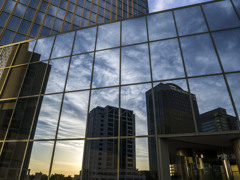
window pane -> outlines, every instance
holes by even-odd
[[[120,22],[116,22],[118,23],[113,23],[100,26],[99,25],[98,32],[97,49],[104,49],[114,47],[120,46]]]
[[[66,76],[69,63],[69,58],[61,58],[63,59],[51,60],[49,63],[48,68],[45,79],[45,84],[47,84],[46,88],[46,92],[45,93],[62,92],[65,84]],[[44,91],[44,89],[42,90]]]
[[[149,35],[149,39],[150,41],[160,39],[174,37],[176,36],[176,31],[172,14],[171,12],[164,12],[166,13],[161,13],[148,16],[147,15],[148,23]]]
[[[89,97],[89,93],[88,91],[85,91],[81,92],[69,93],[65,94],[62,110],[58,135],[58,139],[63,138],[84,138],[85,136],[86,121],[87,117],[88,105]]]
[[[62,34],[56,36],[56,39],[54,45],[53,51],[51,57],[52,58],[60,57],[65,56],[67,56],[71,54],[72,45],[73,43],[74,33],[76,32],[72,32],[68,33]],[[66,45],[67,43],[67,47]]]
[[[195,7],[186,8],[174,11],[176,21],[178,29],[179,35],[185,35],[190,34],[203,32],[207,32],[208,31],[203,15],[199,6]]]
[[[44,96],[40,97],[38,108],[39,109],[36,115],[35,120],[35,126],[32,131],[31,137],[35,139],[53,139],[55,138],[56,130],[57,125],[59,116],[59,112],[62,99],[62,94],[58,94],[56,95],[52,95]]]
[[[185,76],[183,67],[182,62],[179,45],[177,39],[173,39],[171,40],[161,41],[150,43],[151,55],[152,72],[153,76],[153,80],[158,80],[176,78],[183,77]]]
[[[12,43],[15,33],[16,32],[8,31],[10,30],[5,30],[4,34],[1,39],[0,42],[0,44],[8,44]]]
[[[8,28],[12,30],[16,31],[19,25],[21,19],[17,17],[13,16],[12,17],[9,23],[7,28]]]
[[[219,54],[223,67],[225,71],[236,71],[240,70],[240,60],[239,62],[240,57],[240,53],[239,49],[240,45],[240,30],[238,29],[235,30],[225,31],[213,33],[214,40],[216,44],[217,50]]]
[[[142,18],[136,18],[124,21],[122,21],[122,45],[126,45],[138,43],[142,42],[146,42],[147,41],[146,24],[145,17],[140,17]]]
[[[7,131],[10,120],[13,110],[15,106],[15,100],[11,100],[13,101],[4,101],[0,102],[0,130],[1,128],[0,135],[0,140],[3,140],[5,138],[6,132]]]
[[[22,64],[27,63],[31,62],[30,61],[31,56],[33,52],[34,44],[35,46],[35,41],[28,41],[30,42],[22,43],[20,46],[17,53],[15,58],[14,65]]]
[[[90,87],[91,75],[92,71],[93,53],[89,54],[84,54],[76,56],[73,56],[71,60],[70,68],[68,76],[67,84],[66,89],[67,91],[83,89],[89,89]]]
[[[121,72],[122,70],[121,78],[122,84],[134,83],[141,82],[150,81],[150,74],[149,59],[148,48],[147,44],[141,44],[143,45],[138,45],[127,47],[122,48],[122,59]]]
[[[19,3],[16,8],[14,12],[14,15],[16,15],[20,17],[22,17],[23,16],[25,11],[27,7],[26,6]]]
[[[126,86],[122,87],[121,90],[121,136],[127,136],[146,135],[150,135],[147,129],[148,125],[147,120],[146,101],[146,97],[145,93],[149,90],[151,89],[151,84],[142,84],[144,85]]]
[[[111,49],[113,50],[108,50],[104,51],[96,52],[95,59],[93,77],[93,87],[102,87],[107,86],[118,85],[119,83],[119,61],[120,53],[119,49]]]
[[[21,24],[18,30],[18,32],[25,34],[27,34],[30,27],[31,22],[24,20],[22,20]]]
[[[76,54],[86,52],[93,51],[95,46],[96,29],[96,27],[92,27],[94,28],[89,28],[77,31],[76,38],[74,46],[73,54]]]
[[[91,95],[91,99],[89,117],[87,127],[87,136],[88,138],[93,137],[107,137],[118,136],[118,122],[119,92],[119,88],[106,88],[108,89],[93,90]],[[109,132],[108,129],[112,129]]]
[[[118,141],[114,139],[106,139],[102,140],[87,140],[84,149],[85,151],[83,156],[88,158],[84,158],[83,167],[83,179],[98,179],[102,177],[101,179],[106,179],[117,180],[117,165],[118,145]]]
[[[14,114],[9,128],[8,133],[7,139],[10,140],[15,140],[28,139],[30,132],[34,115],[37,103],[37,98],[28,98],[24,99],[19,99],[15,108]]]
[[[51,158],[52,154],[53,146],[53,142],[48,142],[44,141],[42,142],[30,142],[30,144],[28,146],[28,150],[26,155],[25,162],[27,165],[27,167],[26,168],[30,170],[30,174],[27,170],[24,174],[22,171],[22,178],[27,179],[28,179],[31,177],[37,177],[37,174],[38,172],[40,177],[42,172],[42,177],[40,178],[47,178],[47,176],[49,172]]]
[[[27,66],[20,66],[22,67],[13,68],[10,70],[7,81],[6,82],[1,95],[1,98],[8,98],[17,97],[21,89],[22,81],[23,83],[25,73],[27,69]]]
[[[225,114],[233,116],[235,116],[233,109],[226,86],[224,80],[222,76],[212,76],[210,77],[209,77],[189,79],[190,88],[192,93],[195,94],[196,98],[197,105],[199,105],[195,107],[198,108],[199,112],[195,111],[195,115],[197,122],[199,131],[207,132],[218,131],[230,130],[228,126],[230,124],[226,124],[225,120],[221,118],[221,114],[218,118],[215,114],[220,112],[225,111]],[[216,116],[216,118],[213,117]]]
[[[36,46],[34,50],[34,53],[39,54],[40,58],[41,59],[36,58],[38,59],[32,59],[32,61],[44,60],[49,59],[50,53],[52,48],[54,37],[55,36],[51,36],[51,37],[44,38],[42,39],[38,39],[37,42]]]
[[[75,174],[77,179],[80,179],[80,174],[82,167],[83,156],[84,146],[84,141],[58,141],[56,144],[55,154],[54,157],[51,174],[51,179],[58,179],[60,174],[64,176],[60,178],[62,178],[66,179],[70,177],[71,179],[75,177]]]
[[[192,76],[195,75],[203,75],[208,74],[217,73],[221,72],[220,66],[210,37],[209,34],[205,34],[201,35],[193,36],[182,38],[180,39],[184,58],[185,63],[188,75]]]
[[[208,22],[211,30],[215,30],[234,27],[240,26],[240,21],[237,16],[232,6],[230,1],[221,1],[223,2],[218,2],[210,4],[207,4],[203,6]]]

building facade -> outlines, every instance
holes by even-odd
[[[114,179],[118,180],[137,179],[156,180],[195,179],[238,179],[240,166],[239,96],[240,68],[239,60],[240,56],[240,2],[233,0],[222,0],[224,1],[209,2],[140,16],[92,26],[7,45],[0,47],[0,151],[0,179],[91,179]],[[204,125],[213,123],[213,119],[224,124],[224,128],[214,130]],[[227,122],[232,125],[225,129]]]
[[[0,45],[5,45],[13,42],[17,42],[38,37],[49,36],[47,35],[63,32],[81,27],[92,26],[90,25],[100,24],[121,19],[132,17],[148,13],[147,0],[70,0],[16,0],[2,0],[0,3]]]

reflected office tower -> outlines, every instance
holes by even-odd
[[[17,139],[20,140],[24,139],[28,139],[31,128],[32,128],[32,132],[30,136],[33,137],[35,132],[36,126],[36,122],[33,122],[34,113],[37,105],[37,98],[22,98],[17,101],[8,102],[4,102],[0,104],[0,108],[3,116],[0,117],[0,123],[1,121],[0,127],[1,137],[5,136],[7,140]],[[19,95],[31,94],[31,92],[40,92],[41,88],[41,84],[35,82],[42,82],[44,77],[45,72],[47,70],[46,79],[48,78],[50,67],[47,69],[47,64],[42,62],[38,62],[38,66],[34,65],[26,66],[18,68],[6,69],[0,77],[1,86],[2,88],[5,82],[5,88],[2,89],[1,93],[1,97],[15,97]],[[1,162],[5,163],[1,165],[0,174],[0,178],[8,179],[12,179],[17,178],[21,168],[21,162],[25,152],[26,143],[22,142],[23,143],[5,143],[2,153],[2,157]],[[3,59],[2,63],[10,65],[20,63],[18,62],[25,63],[29,62],[30,58],[34,57],[36,61],[39,61],[40,57],[42,55],[28,51],[29,43],[25,43],[20,47],[6,48],[6,50],[1,58]],[[22,173],[26,175],[32,148],[30,144],[27,152],[25,158],[25,162],[23,166]],[[39,118],[38,117],[39,111],[41,107],[42,99],[41,97],[38,103],[38,107],[35,114],[35,119]],[[43,91],[45,91],[46,86],[43,84]],[[9,125],[9,129],[7,137],[6,132]],[[7,123],[12,117],[10,125]],[[11,115],[13,111],[13,115],[11,118]],[[16,105],[14,110],[15,103]]]
[[[160,83],[153,88],[156,117],[157,131],[158,134],[167,134],[186,133],[190,133],[195,131],[194,121],[190,102],[190,98],[189,93],[181,88],[175,84],[169,84],[171,83],[166,84]],[[152,88],[146,92],[147,111],[148,121],[148,133],[153,135],[155,131],[154,126],[154,115],[152,101],[153,101],[152,92]],[[156,174],[157,170],[157,162],[156,143],[153,139],[149,139],[148,145],[149,151],[149,165],[151,174]],[[193,100],[193,104],[195,113],[199,114],[198,109],[196,98],[194,94],[190,94]]]
[[[227,114],[227,113],[226,109],[222,108],[218,108],[201,114],[200,115],[199,121],[197,121],[199,131],[204,132],[209,132],[222,131],[239,130],[239,126],[237,118],[233,116]]]
[[[84,155],[83,179],[90,179],[88,180],[97,179],[115,179],[117,174],[117,165],[118,145],[118,141],[115,139],[107,139],[103,140],[90,140],[86,141]],[[119,109],[111,106],[101,107],[98,106],[90,111],[88,124],[87,127],[87,138],[100,137],[114,137],[118,136],[118,117]],[[143,176],[139,175],[136,169],[136,160],[135,143],[135,139],[128,139],[123,141],[120,151],[120,175],[122,179],[132,178],[139,179]],[[121,109],[121,136],[135,136],[135,114],[130,110],[125,109]]]

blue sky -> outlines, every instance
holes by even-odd
[[[149,11],[152,12],[154,12],[168,9],[172,8],[181,7],[179,6],[184,6],[192,4],[200,3],[210,1],[212,0],[148,0],[149,7]]]

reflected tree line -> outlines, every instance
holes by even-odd
[[[146,90],[146,99],[148,135],[156,134],[172,134],[193,133],[197,131],[194,123],[195,119],[198,131],[203,132],[213,132],[220,131],[239,130],[239,126],[237,118],[228,114],[225,108],[211,109],[207,112],[200,114],[198,107],[197,98],[195,94],[191,94],[175,84],[171,83],[160,83],[152,89]],[[86,141],[84,148],[84,159],[82,171],[73,177],[59,174],[50,175],[50,179],[80,179],[81,175],[85,179],[116,179],[118,155],[120,156],[119,169],[120,180],[131,179],[138,180],[157,179],[157,161],[156,142],[153,138],[149,138],[148,143],[149,170],[138,170],[136,162],[136,143],[134,138],[121,140],[120,152],[118,154],[118,141],[114,139],[94,140]],[[0,81],[2,85],[1,98],[17,97],[19,93],[22,95],[44,93],[46,89],[49,75],[51,71],[51,65],[39,61],[41,55],[28,51],[28,43],[21,45],[14,62],[21,64],[26,63],[30,56],[39,63],[25,67],[19,67],[7,70],[1,71]],[[42,102],[42,96],[38,100],[35,97],[26,99],[19,99],[16,105],[15,111],[6,137],[6,134],[9,122],[16,102],[14,101],[1,102],[0,107],[2,116],[0,117],[1,125],[1,137],[5,137],[9,140],[19,140],[23,139],[34,138],[38,117]],[[88,120],[87,127],[87,138],[102,137],[114,137],[118,136],[118,130],[119,108],[105,104],[105,107],[98,106],[91,109]],[[191,155],[186,151],[180,150],[175,154],[169,156],[176,156],[170,161],[172,166],[171,176],[176,178],[187,176],[185,170],[191,166],[183,165],[187,163],[191,165],[192,178],[204,178],[206,173],[202,155],[197,153]],[[21,160],[24,156],[25,151],[25,146],[19,146],[17,144],[5,145],[1,157],[1,165],[0,176],[3,178],[14,178],[18,176],[22,164]],[[228,163],[235,160],[231,153],[220,157],[215,149],[213,155],[207,159],[208,165],[213,164],[214,168],[207,170],[212,172],[212,177],[224,177],[224,173],[228,172],[233,173],[229,165],[224,166],[226,170],[221,170],[223,161]],[[121,136],[136,136],[136,125],[135,114],[134,110],[121,108],[120,116]],[[25,159],[21,174],[23,179],[48,179],[47,175],[39,172],[33,175],[30,168],[28,169],[33,144],[30,143],[26,152]],[[11,60],[17,49],[11,48],[2,59],[5,65],[12,64]],[[186,157],[199,158],[195,165],[190,158],[186,159]],[[22,74],[26,74],[25,78]]]

